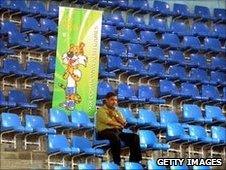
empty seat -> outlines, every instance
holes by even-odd
[[[98,98],[104,98],[106,94],[113,91],[113,88],[108,82],[104,81],[99,81],[98,84],[98,88],[97,92]]]
[[[208,74],[207,76],[207,72],[205,70],[197,68],[192,68],[189,73],[189,81],[191,82],[198,83],[196,82],[201,82],[203,84],[213,84],[208,80],[210,80]]]
[[[48,16],[48,11],[46,9],[45,3],[40,1],[31,1],[29,4],[29,12],[33,14],[44,16]]]
[[[198,52],[203,50],[203,48],[201,44],[201,43],[197,37],[191,36],[184,36],[184,37],[182,41],[182,45],[184,50],[194,52]]]
[[[147,55],[145,51],[144,50],[143,46],[139,44],[135,44],[129,43],[127,45],[127,55],[129,58],[133,58],[137,56],[139,58],[146,58]]]
[[[135,28],[136,28],[145,30],[147,27],[143,18],[144,17],[141,17],[129,15],[127,19],[127,25],[126,23],[127,27],[134,29]]]
[[[152,159],[150,160],[148,160],[147,165],[148,170],[154,170],[152,169],[161,170],[166,170],[166,167],[161,165],[161,166],[156,163],[156,160]]]
[[[56,61],[56,57],[54,56],[49,56],[48,60],[48,64],[47,73],[50,74],[54,74],[55,70]]]
[[[37,105],[29,102],[27,98],[23,92],[18,90],[10,90],[9,93],[9,100],[10,102],[14,102],[18,105],[17,106],[24,108],[34,109],[37,108]]]
[[[149,24],[148,23],[147,28],[153,31],[160,32],[164,32],[162,33],[169,31],[168,25],[167,24],[165,20],[160,18],[156,18],[152,17],[151,19],[150,17]]]
[[[213,34],[219,38],[226,39],[226,25],[224,24],[217,24],[213,26]]]
[[[0,40],[0,50],[1,48],[0,53],[1,57],[2,56],[10,54],[14,54],[14,50],[8,48],[4,42]]]
[[[149,60],[155,60],[159,62],[161,62],[165,61],[165,58],[164,53],[162,48],[158,47],[148,47],[147,53],[147,57],[144,59]]]
[[[101,166],[102,170],[107,170],[111,169],[118,170],[120,169],[118,165],[112,162],[102,162]]]
[[[175,17],[184,19],[185,17],[185,19],[188,18],[193,18],[194,16],[194,14],[190,11],[189,7],[185,4],[181,4],[175,3],[173,5],[173,14]]]
[[[147,76],[147,73],[144,65],[140,60],[136,59],[130,59],[129,58],[128,63],[127,65],[128,69],[127,73],[134,74],[139,74],[141,76]]]
[[[30,11],[29,7],[25,1],[26,0],[14,0],[10,1],[2,1],[1,7],[4,8],[9,9],[16,12],[20,11],[23,15],[26,14],[30,13]]]
[[[6,21],[1,22],[0,26],[1,24],[1,34],[10,34],[12,32],[19,33],[19,29],[17,27],[15,23],[8,20],[4,20]]]
[[[139,130],[138,132],[140,139],[140,145],[141,149],[145,151],[148,150],[158,150],[167,151],[170,147],[170,145],[168,144],[163,143],[159,142],[159,141],[154,132],[149,130]]]
[[[179,123],[179,119],[175,112],[170,110],[161,110],[160,113],[160,122],[162,126],[167,127],[167,124],[172,123]]]
[[[147,69],[147,75],[151,77],[160,78],[164,78],[165,76],[165,69],[163,65],[164,64],[156,63],[149,63]]]
[[[135,0],[134,2],[133,0],[131,4],[128,4],[128,8],[130,9],[131,8],[134,10],[136,10],[142,13],[146,13],[150,11],[150,7],[148,1],[149,0],[140,0],[139,2]]]
[[[105,1],[107,0],[99,0],[98,5],[100,7],[112,7],[110,8],[115,7],[117,7],[118,3],[118,1],[110,0]]]
[[[124,44],[121,43],[116,41],[110,41],[109,43],[109,47],[108,54],[115,55],[123,57],[127,57],[127,50]]]
[[[221,8],[215,8],[214,10],[214,14],[215,18],[221,21],[221,22],[225,22],[226,20],[226,10]]]
[[[205,98],[200,96],[200,93],[196,85],[195,84],[187,83],[182,83],[181,86],[180,93],[182,97],[187,98],[192,98],[194,100],[208,100]]]
[[[51,108],[49,111],[49,121],[48,126],[51,127],[57,128],[72,129],[78,128],[80,127],[76,124],[73,124],[73,123],[69,121],[69,118],[66,112],[62,110]]]
[[[205,113],[206,117],[213,120],[213,121],[222,122],[222,123],[225,122],[226,118],[222,111],[222,109],[220,107],[207,105],[205,107]]]
[[[119,2],[118,0],[118,5],[119,9],[124,10],[128,9],[129,1],[127,0],[120,0]]]
[[[211,64],[210,68],[214,70],[217,69],[217,70],[221,70],[226,71],[226,59],[222,57],[218,56],[214,57],[212,57],[211,60]]]
[[[224,102],[226,101],[223,97],[222,99],[221,97],[217,88],[217,87],[210,85],[202,85],[202,96],[205,97],[209,98],[211,100],[218,102]]]
[[[197,123],[201,124],[212,123],[212,119],[211,119],[208,117],[204,117],[203,115],[200,107],[196,105],[190,104],[184,104],[183,107],[183,120],[188,123]]]
[[[125,162],[125,170],[135,170],[133,169],[139,170],[143,170],[143,168],[141,164],[133,162]]]
[[[58,17],[59,9],[59,3],[56,1],[51,1],[49,4],[48,13],[48,17],[53,18],[54,18]]]
[[[50,91],[48,86],[46,84],[40,83],[35,83],[32,85],[31,94],[31,100],[39,102],[37,101],[50,101],[52,99],[52,95]]]
[[[187,26],[184,22],[174,21],[175,22],[171,22],[170,29],[172,32],[172,33],[176,33],[177,35],[182,36],[191,35],[191,32],[189,26]]]
[[[93,169],[94,170],[98,168],[93,164],[91,163],[80,163],[76,166],[78,166],[78,170],[88,170]]]
[[[211,20],[215,18],[211,16],[210,9],[208,7],[196,5],[194,8],[194,12],[195,16],[200,18],[200,19],[204,21],[209,20]]]
[[[215,84],[224,85],[222,86],[226,85],[226,74],[223,72],[215,71],[211,71],[210,76],[210,81],[214,83],[212,84]]]
[[[172,50],[170,50],[169,53],[169,55],[166,59],[166,61],[170,64],[178,64],[183,66],[184,64],[185,66],[185,59],[184,55],[182,51]]]
[[[148,31],[140,31],[140,42],[144,44],[151,45],[157,45],[159,43],[157,38],[154,32]]]
[[[172,65],[174,66],[170,66],[168,70],[168,74],[165,76],[171,80],[177,80],[179,79],[181,81],[185,81],[189,80],[189,79],[186,72],[184,67],[182,66],[176,65]]]
[[[221,45],[220,41],[218,39],[214,38],[205,38],[204,41],[204,46],[205,50],[215,52],[219,53],[217,52],[225,52],[225,49],[222,48]]]
[[[139,41],[137,35],[135,31],[127,28],[125,28],[121,30],[118,36],[118,38],[122,41],[135,43],[139,43]]]
[[[142,85],[138,87],[138,98],[143,99],[146,101],[144,102],[150,103],[161,104],[165,103],[165,100],[164,99],[160,99],[156,98],[153,91],[151,87],[143,85]]]
[[[91,127],[91,130],[94,126],[94,125],[90,120],[88,115],[89,114],[82,111],[74,110],[71,114],[71,119],[72,123],[77,125],[81,128],[90,129]]]
[[[102,25],[102,29],[101,32],[102,30],[101,34],[101,38],[106,38],[117,39],[118,37],[118,35],[116,27],[111,25],[104,25],[106,24]]]
[[[116,76],[117,75],[113,72],[108,72],[105,64],[101,63],[99,65],[99,78],[115,78]]]
[[[114,25],[118,27],[124,27],[125,25],[125,23],[121,13],[112,13],[114,14],[109,13],[105,14],[104,12],[103,19],[103,24]]]
[[[29,36],[31,43],[33,43],[35,46],[35,48],[38,48],[42,50],[52,50],[50,47],[49,43],[46,38],[46,37],[40,34],[36,34],[30,33]]]
[[[160,80],[159,85],[160,83],[160,95],[162,96],[166,96],[164,97],[168,96],[171,97],[169,96],[175,97],[180,96],[179,91],[176,85],[172,82],[168,80]]]
[[[226,133],[226,129],[224,127],[216,126],[211,126],[211,137],[216,140],[221,144],[225,144],[226,142],[226,136],[225,135],[221,135]]]
[[[194,37],[195,36],[205,37],[209,37],[213,36],[213,33],[212,32],[206,24],[201,22],[196,22],[198,23],[194,23],[192,26],[191,31]]]
[[[169,16],[173,13],[170,11],[170,7],[168,3],[166,2],[155,0],[153,3],[153,7],[154,11],[158,13],[159,15],[164,16]]]
[[[56,33],[57,31],[57,25],[54,20],[49,19],[45,18],[41,18],[43,19],[40,19],[40,23],[41,31],[45,32],[49,32]]]
[[[0,93],[0,107],[15,107],[16,105],[16,103],[14,102],[6,101],[6,99],[3,93],[2,92],[1,90]]]
[[[162,35],[162,38],[160,42],[160,46],[164,48],[177,49],[181,47],[179,38],[176,34],[166,33]]]
[[[206,57],[204,55],[198,54],[191,54],[190,56],[190,60],[188,60],[187,64],[188,66],[197,67],[205,69],[208,68],[207,61]]]

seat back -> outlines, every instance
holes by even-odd
[[[62,148],[68,148],[69,146],[68,140],[67,139],[65,135],[48,135],[48,151],[49,153],[53,152],[57,152],[58,151]]]
[[[27,67],[26,68],[29,73],[34,74],[40,75],[45,73],[43,65],[39,62],[35,61],[30,61],[28,62],[27,63]]]
[[[207,137],[207,134],[205,128],[201,126],[194,125],[190,125],[189,128],[189,135],[193,137],[198,137],[196,138],[201,139]]]
[[[211,99],[219,99],[220,97],[219,91],[218,90],[215,86],[209,85],[202,85],[202,96],[207,97]]]
[[[211,16],[209,8],[204,6],[200,6],[196,5],[194,8],[194,14],[198,15],[196,16],[205,17],[203,18],[208,17],[210,18]]]
[[[97,91],[98,95],[98,96],[103,97],[108,93],[113,91],[113,87],[108,83],[105,81],[100,81],[98,84],[98,91],[97,89],[98,93]]]
[[[176,92],[178,92],[178,90],[176,86],[173,82],[166,80],[160,80],[160,91],[163,95],[166,94]]]
[[[169,57],[170,59],[179,63],[183,63],[185,59],[184,55],[182,51],[172,50],[170,50],[169,53]]]
[[[51,99],[51,94],[49,88],[46,84],[40,83],[35,83],[32,85],[31,98],[32,100],[36,99],[40,99],[49,100]]]
[[[223,113],[221,108],[217,106],[213,106],[207,105],[205,107],[205,114],[207,118],[214,118],[218,120],[218,119],[223,120],[221,119],[226,119]]]
[[[225,143],[226,141],[226,135],[222,135],[225,134],[226,134],[226,128],[219,126],[211,126],[211,135],[212,133],[211,137]]]
[[[148,66],[147,71],[152,74],[163,75],[165,74],[165,69],[163,65],[159,63],[149,63]]]
[[[69,120],[68,116],[65,111],[53,108],[52,107],[49,111],[49,122],[56,123],[70,122],[69,121]]]
[[[82,111],[74,110],[71,114],[71,119],[72,123],[87,124],[91,123],[90,118],[89,120],[88,114]]]
[[[154,94],[151,87],[143,85],[141,85],[140,87],[139,85],[138,92],[138,98],[144,98],[146,100],[155,98]]]
[[[188,83],[182,83],[181,86],[181,93],[185,95],[194,96],[192,97],[200,96],[198,88],[197,89],[196,85]]]
[[[143,121],[141,122],[148,123],[156,123],[157,121],[157,119],[155,113],[153,111],[146,109],[139,109],[139,118]]]
[[[142,42],[146,43],[155,41],[158,42],[158,40],[155,33],[150,31],[141,31],[140,34],[140,38]]]
[[[185,132],[181,124],[179,123],[168,123],[167,126],[167,131],[166,133],[167,139],[171,140],[170,139],[180,138],[181,135],[182,137],[185,133]]]
[[[217,19],[221,19],[222,20],[226,19],[226,9],[216,8],[214,10],[214,15]]]
[[[132,88],[128,85],[124,83],[122,83],[118,85],[118,95],[126,98],[132,97],[134,94],[134,92]]]
[[[9,100],[10,102],[23,103],[27,103],[27,101],[28,103],[27,98],[23,92],[18,90],[10,90],[9,93],[8,98],[9,96]]]
[[[30,115],[26,115],[25,119],[26,121],[26,127],[37,128],[43,128],[45,127],[45,123],[42,117],[40,116]]]
[[[139,130],[138,132],[140,140],[140,144],[142,145],[143,144],[149,146],[151,146],[158,142],[158,140],[154,132],[149,130]]]
[[[87,138],[79,136],[73,136],[72,139],[72,146],[76,148],[79,148],[81,151],[85,149],[92,148],[91,143]]]
[[[6,128],[10,128],[17,127],[21,126],[21,121],[18,115],[13,113],[7,113],[3,112],[1,115],[1,127]]]
[[[148,168],[148,170],[155,170],[153,169],[160,170],[166,170],[166,167],[165,166],[161,166],[156,163],[156,160],[151,159],[153,160],[148,160],[147,164]]]
[[[180,41],[178,36],[175,34],[170,33],[166,33],[162,35],[162,42],[167,44],[171,44],[176,45],[174,44],[179,45],[180,45]]]
[[[203,118],[203,117],[200,107],[196,106],[198,105],[188,104],[183,104],[183,116],[184,120],[188,120],[186,121],[193,120],[197,120],[201,118]]]
[[[160,113],[160,122],[163,124],[167,125],[169,123],[179,123],[179,120],[175,112],[174,112],[170,110],[161,110]]]
[[[86,163],[82,164],[78,164],[78,170],[92,170],[90,169],[94,170],[98,168],[93,164],[89,163]]]
[[[173,11],[175,14],[184,15],[190,15],[191,13],[189,8],[186,4],[182,4],[174,3],[173,6]]]
[[[102,162],[102,170],[108,170],[113,169],[111,170],[115,169],[113,170],[119,170],[120,169],[118,165],[112,162]]]
[[[169,13],[170,11],[170,7],[168,3],[166,2],[155,0],[153,3],[153,8],[157,11],[161,12],[162,13]]]

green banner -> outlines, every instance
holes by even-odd
[[[55,75],[54,82],[54,90],[52,104],[52,108],[57,108],[65,111],[69,114],[74,110],[86,111],[89,115],[93,115],[96,110],[96,98],[98,78],[99,59],[100,47],[102,13],[101,11],[89,10],[75,8],[65,7],[60,7],[59,13],[58,30],[57,50],[56,63]]]

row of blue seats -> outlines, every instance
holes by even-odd
[[[6,75],[13,75],[27,77],[37,77],[45,79],[53,79],[53,66],[50,64],[55,64],[50,60],[49,66],[46,71],[42,63],[35,61],[28,61],[25,68],[21,65],[17,59],[4,59],[3,62],[2,66],[0,69],[0,73],[1,77],[5,76]]]
[[[183,40],[180,42],[179,38],[176,34],[166,33],[164,35],[163,33],[161,40],[157,42],[151,39],[148,40],[147,43],[148,46],[133,43],[128,43],[122,44],[126,41],[129,42],[133,41],[133,40],[133,39],[128,39],[128,37],[121,38],[124,40],[117,39],[119,40],[115,41],[110,41],[105,45],[103,42],[101,45],[101,53],[105,55],[107,54],[112,55],[116,55],[127,58],[138,56],[142,58],[146,58],[151,57],[149,54],[149,50],[145,50],[145,48],[149,48],[148,49],[152,46],[158,46],[164,49],[165,50],[181,50],[181,51],[197,53],[197,52],[208,53],[218,54],[219,53],[225,53],[225,47],[221,45],[220,41],[218,39],[212,38],[206,38],[204,39],[204,43],[202,45],[201,43],[197,37],[191,36],[184,36]],[[134,41],[138,41],[136,39]]]
[[[225,103],[226,101],[226,87],[223,88],[223,92],[224,93],[220,94],[217,87],[210,85],[202,85],[201,90],[198,90],[197,86],[195,84],[187,83],[182,83],[180,87],[180,89],[176,86],[174,82],[167,80],[160,80],[159,85],[159,89],[160,91],[159,96],[161,96],[161,99],[156,97],[151,87],[150,86],[142,85],[137,87],[137,90],[132,87],[131,85],[127,85],[126,83],[120,83],[115,90],[114,88],[108,83],[104,81],[100,81],[98,85],[98,91],[97,93],[99,98],[101,98],[107,94],[108,92],[117,91],[119,100],[125,102],[145,103],[158,104],[162,104],[166,101],[162,99],[168,97],[175,98],[177,97],[183,99],[191,99],[195,101],[201,101],[203,102],[211,100],[211,101],[219,103]]]
[[[147,31],[152,31],[156,33],[163,33],[168,32],[175,33],[179,36],[191,36],[189,35],[200,37],[213,37],[217,38],[224,39],[226,38],[226,31],[225,33],[226,25],[224,24],[216,24],[209,28],[205,23],[197,22],[192,24],[191,27],[183,22],[177,21],[173,21],[170,23],[170,27],[169,28],[167,22],[163,19],[150,18],[148,26],[145,22],[141,17],[133,16],[128,16],[128,21],[123,28],[118,28],[121,29],[121,34],[119,34],[117,29],[117,25],[114,25],[108,21],[104,22],[104,25],[102,25],[102,36],[108,36],[113,38],[117,38],[117,33],[119,37],[124,35],[125,30],[132,29],[137,29]],[[135,34],[131,30],[131,34]]]
[[[207,71],[199,68],[187,68],[183,66],[177,65],[172,65],[168,67],[165,67],[164,64],[160,63],[154,63],[152,62],[146,65],[138,59],[130,59],[124,64],[120,57],[112,56],[107,56],[107,63],[105,64],[101,63],[100,66],[99,71],[100,77],[114,77],[117,75],[113,72],[124,72],[128,74],[129,75],[135,75],[138,77],[149,77],[162,78],[166,78],[170,80],[178,80],[182,82],[186,81],[189,82],[196,83],[209,84],[216,85],[218,84],[223,86],[226,85],[225,83],[226,77],[225,73],[222,71],[210,71],[207,75]],[[188,63],[188,66],[192,67],[196,67],[199,63],[193,65],[191,64],[195,61]],[[202,65],[203,68],[206,65]],[[110,76],[113,74],[115,76]]]
[[[36,103],[39,102],[49,102],[52,98],[52,92],[51,92],[46,84],[39,83],[35,83],[33,85],[32,84],[31,93],[29,97],[21,90],[10,90],[7,96],[7,98],[0,90],[0,107],[5,108],[15,108],[19,107],[24,108],[30,108],[34,109],[38,107]]]
[[[125,170],[141,170],[145,169],[152,170],[156,169],[157,170],[164,170],[168,169],[166,167],[162,165],[158,165],[154,159],[152,159],[147,161],[147,164],[144,168],[142,164],[131,162],[125,162],[124,166]],[[111,162],[102,162],[101,165],[101,169],[104,170],[120,170],[120,168],[118,165]],[[78,170],[88,170],[92,169],[94,170],[98,169],[95,164],[89,163],[79,163],[78,166]],[[178,165],[174,166],[170,166],[170,170],[189,170],[189,167],[185,165]],[[192,169],[195,170],[209,170],[212,169],[208,166],[193,166]],[[64,166],[56,166],[55,165],[54,170],[68,170],[71,168]]]
[[[75,3],[86,3],[91,5],[95,5],[98,4],[98,6],[103,7],[111,7],[116,8],[122,10],[131,10],[136,11],[142,13],[146,13],[159,16],[171,16],[183,18],[192,18],[199,19],[204,21],[208,20],[219,21],[223,21],[223,23],[226,19],[225,9],[217,8],[215,8],[213,12],[213,16],[211,15],[210,10],[208,7],[196,5],[194,8],[194,13],[192,13],[186,4],[182,4],[174,3],[173,8],[171,12],[169,4],[166,2],[155,0],[153,3],[153,7],[150,6],[148,0],[139,0],[141,1],[134,0],[130,3],[129,4],[129,0],[107,0],[109,1],[103,0],[90,0],[82,1],[84,0],[79,0]]]
[[[208,125],[219,124],[225,124],[226,117],[225,116],[221,108],[217,106],[214,106],[206,105],[203,112],[199,106],[192,104],[183,104],[182,109],[181,117],[178,117],[176,113],[174,111],[170,110],[161,110],[159,114],[153,111],[146,109],[138,109],[138,111],[135,115],[131,109],[127,108],[119,108],[119,110],[122,114],[122,115],[129,124],[137,126],[142,129],[148,129],[146,128],[154,129],[152,128],[161,130],[166,129],[168,124],[171,123],[179,123],[185,128],[187,128],[189,124],[199,125],[210,124]]]
[[[2,0],[0,3],[1,10],[8,10],[14,12],[21,12],[22,15],[35,16],[40,16],[51,18],[58,18],[59,6],[58,2],[54,1],[52,1],[48,4],[48,8],[46,3],[42,1],[35,1],[17,0]]]

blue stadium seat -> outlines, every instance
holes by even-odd
[[[170,170],[189,170],[188,166],[183,164],[184,165],[178,165],[170,166]]]
[[[56,1],[51,1],[49,4],[48,13],[48,17],[53,18],[54,18],[58,17],[59,9],[59,3]]]
[[[118,5],[119,9],[124,10],[128,9],[128,7],[129,1],[127,0],[119,0],[118,3]]]
[[[201,82],[203,84],[212,84],[214,83],[210,82],[210,80],[209,76],[208,76],[206,71],[202,69],[196,68],[191,68],[190,72],[189,73],[189,81],[192,82],[196,83]]]
[[[98,84],[98,91],[97,89],[98,93],[97,91],[98,98],[104,98],[107,93],[112,92],[113,92],[113,88],[108,82],[104,81],[99,81]]]
[[[99,65],[99,78],[115,78],[116,76],[116,74],[112,72],[108,72],[105,64],[101,63]]]
[[[48,84],[39,83],[35,83],[32,85],[31,92],[31,99],[34,103],[35,101],[37,102],[42,101],[40,102],[49,101],[52,99],[52,93],[50,91],[48,86],[46,85]]]
[[[143,170],[143,168],[141,164],[133,162],[125,162],[125,168],[124,166],[125,170],[135,170],[133,169],[139,170]]]
[[[205,108],[205,113],[206,117],[213,120],[214,121],[221,122],[219,123],[224,123],[226,119],[225,115],[223,113],[221,108],[216,106],[214,106],[206,105]]]
[[[172,50],[170,50],[169,53],[169,55],[166,59],[166,61],[170,64],[178,64],[183,66],[187,63],[185,63],[185,59],[184,55],[182,51]]]
[[[150,31],[140,31],[140,42],[144,44],[151,45],[157,45],[159,43],[155,33]]]
[[[24,70],[22,66],[17,59],[6,59],[4,60],[3,61],[3,65],[1,69],[0,68],[0,73],[3,74],[9,75],[13,74],[11,75],[24,76],[29,76],[29,74],[27,74]]]
[[[167,125],[166,140],[169,142],[196,142],[197,140],[197,138],[189,135],[190,134],[187,134],[184,127],[179,123],[171,123]]]
[[[9,142],[14,144],[14,149],[16,149],[17,145],[16,136],[18,133],[21,134],[28,134],[32,132],[33,130],[32,128],[23,126],[22,121],[21,123],[20,117],[16,114],[12,113],[8,113],[3,112],[0,116],[1,130],[1,143],[5,142],[9,143]],[[12,141],[9,141],[9,139],[5,139],[3,136],[4,134],[8,134],[6,133],[11,133],[15,134],[13,135],[14,137]]]
[[[226,86],[226,74],[223,72],[215,71],[211,71],[210,76],[210,81],[214,83],[212,84],[218,84],[224,86]]]
[[[32,74],[30,75],[35,76],[42,78],[49,79],[53,79],[53,75],[49,74],[46,73],[44,69],[44,66],[42,65],[43,64],[35,61],[30,61],[28,62],[27,63],[26,70],[24,71],[28,74]]]
[[[226,144],[226,139],[225,135],[221,135],[224,134],[226,133],[226,131],[225,127],[215,126],[211,126],[211,137],[219,142],[219,143]]]
[[[226,99],[226,87],[223,88],[223,93],[222,97],[225,101]]]
[[[81,152],[79,148],[75,147],[70,147],[69,141],[67,139],[65,135],[61,135],[57,134],[58,135],[48,135],[48,150],[49,156],[50,158],[50,154],[60,154],[73,155],[77,155]]]
[[[48,16],[48,11],[46,11],[46,4],[44,2],[38,1],[31,1],[29,4],[29,12],[36,15],[40,15],[45,17]]]
[[[138,98],[140,99],[144,99],[145,101],[145,103],[149,103],[160,104],[164,104],[166,101],[164,99],[160,99],[156,98],[152,89],[150,86],[148,86],[142,85],[138,87]]]
[[[217,87],[210,85],[202,85],[202,96],[205,97],[209,98],[209,100],[212,100],[216,102],[221,102],[225,103],[226,101],[223,97],[222,99],[221,97],[217,88]]]
[[[201,97],[200,93],[196,85],[194,84],[189,83],[185,82],[186,83],[181,83],[180,95],[184,98],[192,98],[194,100],[209,100],[206,98]]]
[[[147,69],[147,75],[151,77],[160,78],[164,78],[165,76],[165,69],[163,65],[164,64],[156,63],[149,63]]]
[[[222,21],[220,22],[225,22],[226,20],[226,10],[221,8],[215,8],[214,11],[214,15],[216,19]]]
[[[148,23],[147,28],[151,30],[151,31],[164,33],[165,32],[169,31],[168,25],[167,24],[165,20],[160,18],[156,18],[152,17],[151,19],[150,17],[149,24]]]
[[[94,170],[98,168],[93,164],[89,163],[88,163],[80,163],[76,166],[78,166],[78,170],[92,170],[90,169]]]
[[[40,25],[37,20],[33,17],[23,16],[21,20],[21,31],[28,31],[35,32],[33,31],[38,32],[42,30],[42,28],[40,26]]]
[[[212,57],[211,60],[211,64],[210,68],[213,70],[219,70],[226,71],[226,59],[222,56],[223,57],[219,56],[215,56],[217,57]]]
[[[122,108],[118,108],[120,113],[121,113],[123,117],[129,125],[135,125],[140,126],[145,125],[141,119],[134,116],[136,115],[133,115],[132,110],[128,108],[124,108],[120,107]]]
[[[10,0],[6,0],[2,2],[3,4],[2,3],[2,8],[6,8],[16,12],[20,12],[19,11],[23,13],[21,14],[26,14],[30,13],[29,7],[28,6],[26,2],[24,1],[26,0],[14,0],[8,1]]]
[[[57,42],[57,37],[52,35],[50,36],[49,37],[49,44],[48,48],[51,50],[55,51],[56,50]]]
[[[226,25],[224,24],[217,24],[213,26],[213,33],[216,37],[224,39],[226,39],[226,30],[225,32],[226,28]]]
[[[166,128],[159,122],[158,123],[156,115],[153,111],[146,109],[139,109],[139,110],[138,114],[140,119],[143,124],[145,124],[145,127],[148,127],[156,129],[162,129]]]
[[[80,128],[91,129],[95,126],[94,125],[90,120],[88,114],[82,111],[74,110],[73,112],[72,110],[71,116],[71,120],[73,124],[77,124]]]
[[[184,36],[182,43],[183,49],[184,50],[192,52],[196,52],[195,53],[203,50],[203,48],[200,41],[197,37],[193,36]]]
[[[102,162],[102,164],[101,165],[103,166],[101,166],[102,170],[119,170],[120,169],[118,165],[112,162]]]
[[[147,54],[146,58],[144,59],[149,60],[155,60],[159,62],[164,62],[165,60],[164,52],[162,48],[158,47],[148,47]]]
[[[56,57],[54,56],[49,56],[48,59],[48,63],[47,74],[54,74],[55,70]]]
[[[109,50],[107,52],[108,54],[115,55],[123,57],[127,57],[127,50],[124,44],[121,43],[117,41],[109,41]]]
[[[166,76],[169,80],[175,80],[184,81],[188,81],[189,79],[186,72],[184,67],[179,65],[172,65],[174,66],[170,66],[168,70],[168,74],[164,76]]]
[[[174,21],[172,23],[171,21],[170,29],[172,32],[173,33],[178,35],[179,36],[184,36],[188,35],[186,36],[192,35],[191,30],[190,32],[190,27],[185,24],[184,22]]]
[[[100,7],[109,7],[114,8],[112,7],[117,7],[118,3],[118,1],[110,0],[99,0],[98,5]]]
[[[17,105],[15,104],[17,103],[13,102],[6,101],[6,99],[3,93],[2,92],[1,90],[0,92],[0,107],[14,107]]]
[[[191,33],[192,31],[193,36],[206,37],[212,37],[213,35],[213,33],[212,32],[206,24],[201,22],[196,22],[198,23],[194,23],[191,28]]]
[[[130,59],[127,61],[128,63],[127,65],[128,69],[127,73],[130,74],[139,74],[139,76],[147,76],[147,72],[144,65],[140,60],[136,59]]]
[[[131,86],[124,83],[120,83],[118,86],[118,97],[119,101],[128,102],[133,102],[137,103],[145,101],[142,99],[138,99],[136,95],[135,96],[135,92],[134,90]]]
[[[198,139],[199,142],[211,144],[217,144],[218,142],[217,140],[209,136],[208,135],[204,127],[196,125],[190,125],[189,128],[189,135]]]
[[[54,20],[53,20],[46,18],[42,18],[41,17],[40,22],[41,31],[51,33],[56,33],[57,31],[57,25]]]
[[[112,13],[114,14],[110,13],[106,13],[106,15],[104,12],[103,19],[103,24],[114,25],[118,27],[124,27],[125,25],[125,23],[121,13],[119,12],[117,13]]]
[[[160,121],[161,125],[165,127],[166,129],[167,125],[167,124],[174,123],[179,123],[179,119],[175,112],[171,110],[161,110],[160,113]]]
[[[164,33],[162,36],[162,38],[160,42],[160,46],[164,48],[177,49],[181,47],[180,41],[178,36],[175,34],[168,33]]]
[[[18,105],[17,106],[24,108],[34,109],[37,108],[37,105],[29,102],[27,98],[23,92],[18,90],[10,90],[9,93],[8,98],[9,96],[9,102],[14,102]]]
[[[204,46],[205,50],[210,51],[217,53],[221,52],[225,52],[225,49],[222,48],[221,45],[220,41],[218,39],[214,38],[205,38],[204,41]]]
[[[49,43],[44,35],[31,33],[30,32],[29,36],[31,43],[33,43],[37,49],[38,48],[40,50],[52,50],[52,47],[51,49]]]
[[[188,60],[187,65],[188,66],[194,67],[198,67],[203,69],[207,69],[208,68],[207,61],[206,57],[204,55],[198,54],[191,54],[190,56],[190,60]]]
[[[132,29],[136,29],[134,28],[143,30],[147,29],[147,27],[145,23],[144,18],[139,16],[135,16],[129,15],[127,19],[127,21],[126,26]]]
[[[169,144],[165,144],[160,142],[159,141],[154,132],[149,130],[139,130],[138,132],[140,139],[140,145],[141,149],[145,151],[148,150],[158,150],[167,151],[170,147],[170,145]]]
[[[56,130],[52,128],[46,128],[45,123],[42,117],[41,116],[33,115],[27,115],[25,116],[26,126],[28,128],[33,129],[33,132],[40,134],[56,134]]]
[[[75,129],[79,128],[79,126],[69,121],[69,118],[66,112],[65,111],[53,108],[52,107],[49,111],[49,121],[48,125],[49,127],[58,128],[71,129]]]
[[[172,97],[176,97],[180,96],[179,91],[176,85],[172,82],[168,80],[160,80],[159,85],[160,83],[160,95],[163,97],[169,97],[167,96]]]
[[[125,70],[125,65],[123,63],[122,59],[120,57],[113,55],[107,55],[107,64],[106,69],[109,71],[115,71],[115,72],[121,69],[124,70]]]
[[[102,25],[102,29],[101,32],[102,30],[101,34],[101,38],[106,39],[104,38],[117,39],[118,37],[118,35],[116,27],[111,25],[104,25],[106,24]]]
[[[203,124],[212,123],[212,119],[208,117],[204,117],[203,115],[200,107],[196,105],[190,104],[184,104],[183,107],[183,118],[184,122],[190,123]]]
[[[0,55],[2,56],[10,54],[14,54],[14,50],[8,48],[2,40],[0,40]]]
[[[122,41],[126,42],[139,43],[139,41],[137,35],[135,31],[127,28],[123,28],[123,30],[122,28],[119,34],[118,33],[118,38]]]
[[[141,13],[146,13],[150,11],[150,7],[148,1],[149,0],[141,0],[139,1],[133,0],[131,4],[127,4],[129,5],[128,8],[128,9],[132,9],[136,11],[139,11]]]
[[[54,168],[52,169],[57,170],[70,170],[72,168],[65,166],[54,166]]]
[[[150,160],[148,160],[147,165],[148,170],[152,170],[156,169],[157,170],[166,170],[166,167],[161,165],[161,166],[156,163],[156,160],[152,159]]]
[[[175,3],[173,5],[173,12],[172,12],[175,17],[183,19],[189,18],[193,18],[194,16],[194,14],[190,11],[189,7],[185,4],[181,4]]]
[[[214,20],[214,17],[211,16],[210,9],[208,7],[196,5],[194,8],[194,13],[197,18],[201,18],[199,19],[203,21],[210,20]]]
[[[210,166],[206,165],[207,166],[202,165],[204,166],[193,166],[193,170],[211,170]]]
[[[146,58],[147,55],[142,45],[138,44],[136,44],[128,43],[127,46],[127,54],[128,58],[132,58],[136,57],[141,58]]]
[[[4,20],[6,21],[1,22],[1,34],[9,34],[11,32],[19,33],[19,30],[15,23],[8,20]]]
[[[73,136],[71,140],[72,144],[72,147],[77,148],[79,148],[80,151],[87,155],[102,156],[104,153],[105,152],[101,149],[96,148],[92,147],[91,142],[87,138],[79,136]]]
[[[166,2],[155,0],[153,3],[153,9],[155,12],[156,13],[161,16],[168,16],[172,15],[172,12],[170,11],[170,7],[168,3]]]

